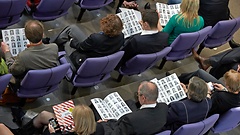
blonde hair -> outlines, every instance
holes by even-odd
[[[199,24],[200,20],[199,15],[198,17],[199,4],[199,0],[182,0],[180,7],[181,12],[180,13],[177,17],[177,22],[179,23],[182,18],[183,20],[184,26],[188,28],[193,26],[195,25],[194,23],[194,19],[197,19],[197,25]]]
[[[73,119],[75,126],[74,131],[79,135],[88,135],[93,134],[96,130],[96,124],[93,112],[88,106],[84,105],[79,105],[75,107],[72,113],[73,117],[74,121]]]
[[[239,92],[240,88],[240,73],[232,69],[230,70],[224,74],[224,78],[226,85],[230,90],[230,92]]]

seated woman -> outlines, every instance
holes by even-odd
[[[177,130],[180,127],[185,124],[191,123],[198,122],[207,118],[209,110],[211,109],[212,104],[211,99],[207,98],[208,92],[208,87],[205,81],[197,77],[193,77],[189,80],[188,89],[186,89],[185,85],[181,84],[185,90],[187,94],[188,98],[182,101],[180,101],[172,102],[169,106],[167,121],[166,128],[171,130],[173,132]]]
[[[122,22],[118,16],[113,14],[110,14],[100,20],[100,28],[103,32],[95,33],[91,34],[88,38],[83,41],[82,42],[82,37],[79,35],[84,35],[80,29],[76,25],[68,26],[57,36],[58,37],[51,42],[55,42],[59,47],[59,51],[64,50],[68,51],[69,49],[69,43],[72,48],[77,49],[73,52],[66,52],[69,54],[71,53],[70,58],[73,63],[77,69],[82,63],[83,63],[86,58],[93,57],[100,57],[109,55],[114,53],[118,51],[123,46],[124,42],[124,36],[122,32],[123,27],[123,23]]]
[[[72,131],[67,133],[65,132],[64,131],[64,135],[103,135],[104,131],[103,127],[95,122],[94,115],[92,111],[88,106],[84,105],[77,105],[73,110],[72,114],[75,127]],[[33,135],[38,129],[42,129],[44,125],[45,126],[48,125],[48,131],[44,132],[43,135],[48,135],[49,133],[52,135],[61,135],[62,133],[58,131],[58,132],[53,128],[51,124],[49,124],[49,120],[52,118],[56,118],[54,114],[46,111],[43,111],[28,123],[22,127],[18,129],[11,129],[7,127],[4,124],[0,124],[0,131],[1,135]]]
[[[204,21],[202,17],[198,15],[199,4],[199,0],[182,0],[180,7],[180,13],[172,16],[167,24],[162,30],[163,32],[167,32],[169,35],[168,41],[170,45],[181,33],[186,33],[193,32],[197,31],[203,28],[204,24]]]

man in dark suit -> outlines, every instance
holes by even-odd
[[[142,27],[143,30],[141,34],[135,35],[131,37],[125,42],[124,47],[122,50],[125,51],[124,55],[118,66],[118,67],[125,64],[126,61],[139,54],[147,54],[156,52],[160,51],[166,47],[167,45],[168,47],[168,34],[164,32],[159,32],[158,29],[158,23],[159,19],[158,14],[156,11],[149,9],[142,12],[142,21],[139,23],[143,26]]]
[[[205,26],[213,26],[218,22],[224,20],[228,20],[230,12],[228,8],[229,0],[200,0],[200,4],[199,11],[198,10],[199,15],[203,17],[204,19]]]
[[[99,122],[103,125],[105,130],[105,134],[120,135],[128,135],[132,134],[137,135],[148,135],[157,133],[161,131],[166,122],[168,106],[164,103],[158,103],[156,102],[158,95],[158,91],[157,87],[154,83],[143,81],[140,85],[138,89],[138,99],[141,105],[140,109],[131,113],[127,114],[123,116],[117,121],[109,120],[104,122],[103,123],[101,119]]]
[[[207,85],[205,81],[197,77],[193,77],[189,80],[188,89],[186,89],[185,85],[182,85],[186,92],[187,92],[188,98],[182,101],[180,101],[172,102],[169,106],[167,121],[166,127],[167,129],[171,129],[172,132],[176,131],[178,128],[185,124],[191,123],[198,122],[207,118],[208,113],[212,105],[211,99],[207,98],[208,89]]]

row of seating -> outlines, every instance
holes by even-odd
[[[38,6],[33,10],[31,10],[31,8],[27,6],[27,0],[1,0],[0,3],[0,28],[5,28],[16,23],[20,21],[21,16],[24,9],[25,8],[28,13],[32,15],[33,19],[39,20],[42,21],[47,21],[56,19],[65,15],[68,13],[68,9],[73,5],[76,0],[41,0]],[[78,0],[80,1],[78,5],[82,8],[81,9],[77,20],[80,21],[82,17],[84,12],[87,10],[95,10],[105,6],[111,3],[114,0]]]
[[[239,125],[240,123],[240,116],[239,118],[240,112],[240,107],[236,107],[231,109],[222,115],[220,117],[219,114],[215,114],[202,121],[194,123],[188,124],[186,124],[182,126],[176,131],[172,134],[175,135],[189,135],[187,134],[196,135],[203,135],[211,131],[216,134],[216,133],[220,133],[229,131],[233,129]],[[166,131],[162,132],[155,135],[170,135],[171,131]]]
[[[172,46],[166,48],[159,52],[150,54],[140,54],[127,61],[125,65],[119,68],[119,74],[118,81],[121,81],[122,75],[130,75],[139,74],[145,71],[155,65],[157,61],[163,58],[162,62],[160,65],[160,69],[163,67],[164,63],[168,60],[174,61],[181,60],[191,55],[191,51],[193,48],[197,48],[200,43],[205,42],[209,40],[218,42],[220,37],[222,42],[224,37],[226,41],[230,39],[235,31],[239,29],[240,25],[240,17],[234,20],[236,23],[234,28],[230,31],[226,30],[218,30],[225,28],[230,24],[225,22],[230,22],[232,25],[233,20],[224,21],[220,21],[212,30],[210,26],[203,29],[199,31],[191,33],[184,33],[179,35],[176,39],[171,45]],[[122,57],[124,52],[120,51],[116,53],[108,56],[96,58],[88,58],[76,72],[70,69],[63,75],[61,71],[61,78],[56,82],[60,82],[62,78],[66,75],[67,80],[71,82],[74,86],[72,90],[71,94],[74,95],[78,87],[93,86],[106,80],[110,78],[110,74],[114,69]],[[28,80],[24,79],[22,83],[23,87],[21,87],[22,91],[19,91],[18,94],[19,97],[24,97],[24,95],[30,92],[26,92],[28,88],[35,89],[41,87],[49,87],[49,82],[37,83],[32,83],[32,85],[28,84]],[[38,97],[40,93],[48,94],[45,92],[34,92],[38,96],[31,95],[31,97]],[[65,59],[60,59],[60,63],[63,64],[68,63]],[[39,71],[44,78],[46,78],[48,72],[44,75],[40,72],[44,71]],[[38,73],[38,70],[29,72],[29,74],[33,74],[34,72]],[[35,78],[42,79],[38,75],[33,75]],[[48,93],[52,92],[48,89],[56,89],[52,87],[47,89]],[[52,81],[56,79],[43,79],[44,80]],[[66,52],[62,52],[58,55],[62,55]],[[31,78],[29,80],[37,80]],[[220,34],[219,31],[223,31]],[[26,79],[28,75],[27,73]],[[27,86],[25,89],[25,85]]]
[[[23,79],[20,84],[20,86],[17,90],[17,96],[22,99],[20,104],[19,105],[23,106],[24,105],[27,98],[36,98],[41,97],[50,93],[58,89],[58,85],[62,80],[65,76],[69,68],[70,68],[70,64],[63,64],[56,67],[50,68],[49,69],[33,70],[28,71],[24,78]],[[7,75],[0,76],[0,96],[2,100],[2,95],[4,92],[12,76],[11,74],[5,74]]]

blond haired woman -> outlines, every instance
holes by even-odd
[[[165,32],[169,33],[169,37],[168,40],[169,44],[170,44],[176,39],[179,34],[183,33],[194,32],[200,30],[204,25],[204,21],[202,17],[198,15],[199,4],[199,0],[182,0],[180,7],[180,13],[172,16],[167,24],[162,30],[164,32]]]
[[[46,111],[42,111],[42,112],[29,122],[25,125],[22,127],[18,129],[12,129],[8,127],[7,128],[4,124],[0,123],[0,131],[1,135],[32,135],[36,133],[37,132],[43,135],[61,135],[63,134],[60,130],[55,131],[55,129],[49,124],[49,120],[52,118],[56,118],[54,114]],[[73,115],[73,119],[75,127],[71,132],[64,133],[64,134],[65,135],[104,135],[104,130],[102,125],[97,123],[94,116],[93,112],[88,106],[84,105],[79,105],[74,108],[72,113]],[[46,129],[43,134],[41,133],[42,129],[45,125],[48,125],[48,130]]]

